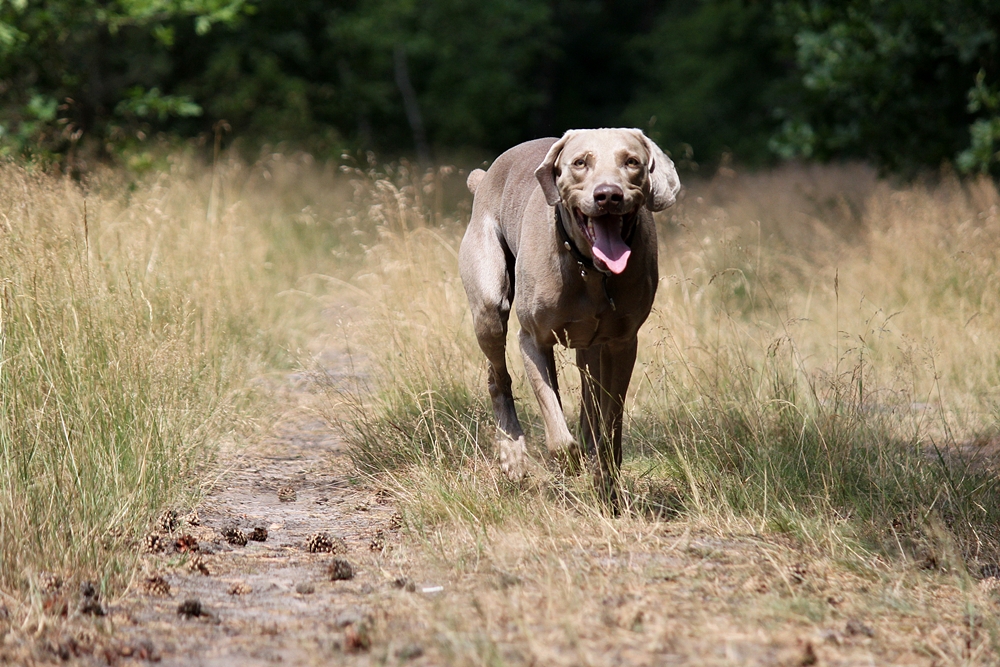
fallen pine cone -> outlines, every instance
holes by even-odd
[[[266,528],[262,526],[256,526],[251,532],[248,536],[248,540],[262,542],[266,541],[268,536],[268,532]]]
[[[195,552],[199,549],[198,543],[196,538],[189,534],[183,534],[174,543],[175,550],[180,553]]]
[[[279,501],[284,502],[292,502],[296,500],[296,491],[292,486],[288,485],[279,488],[277,494]]]
[[[370,649],[372,643],[370,630],[367,623],[363,622],[362,623],[349,625],[345,628],[344,635],[344,640],[345,650],[349,652],[357,652],[366,651]]]
[[[165,596],[170,595],[170,585],[161,575],[149,575],[142,584],[147,593],[154,595]]]
[[[334,543],[328,533],[323,532],[319,532],[310,536],[306,543],[306,550],[311,553],[329,553],[334,551]]]
[[[191,572],[198,572],[207,577],[210,573],[208,568],[204,561],[204,558],[200,555],[195,555],[188,564],[188,567]]]
[[[141,661],[156,662],[160,662],[161,656],[150,641],[146,640],[142,640],[133,646],[125,644],[120,646],[118,650],[119,654],[123,657],[133,657]],[[112,659],[107,662],[113,663]]]
[[[160,532],[168,534],[173,532],[179,526],[178,515],[176,511],[171,509],[162,511],[157,521],[157,528]]]
[[[62,578],[50,572],[41,572],[38,576],[38,585],[40,590],[44,593],[49,594],[57,592],[62,588],[63,582]]]
[[[148,533],[143,540],[143,551],[146,553],[158,553],[163,552],[166,546],[166,542],[160,534],[156,533]]]
[[[233,526],[229,526],[222,531],[222,534],[228,543],[237,546],[246,546],[247,542],[247,536],[237,527]]]
[[[354,576],[353,566],[347,561],[343,559],[334,559],[330,564],[327,569],[328,574],[331,580],[335,581],[342,580],[351,580]]]
[[[195,598],[191,598],[186,600],[179,605],[177,613],[187,618],[198,617],[205,615],[207,615],[205,610],[199,600]]]
[[[231,585],[228,590],[228,594],[236,596],[248,594],[252,592],[252,587],[244,582],[239,582]]]

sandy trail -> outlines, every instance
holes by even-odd
[[[159,574],[170,584],[169,596],[138,593],[112,609],[119,636],[132,645],[150,642],[164,665],[205,665],[325,664],[333,660],[367,662],[367,654],[357,645],[364,642],[365,627],[372,623],[377,590],[393,587],[391,578],[380,571],[378,553],[371,548],[372,539],[381,531],[389,543],[394,539],[393,508],[385,498],[356,483],[342,442],[328,424],[305,407],[317,387],[307,376],[292,374],[287,392],[301,404],[276,425],[272,436],[249,448],[224,450],[220,455],[224,474],[197,509],[201,526],[181,526],[171,537],[187,533],[196,538],[207,575],[190,568],[191,554],[165,553],[147,557],[148,574]],[[245,547],[229,545],[222,532],[232,525],[247,533],[260,525],[268,530],[266,542],[249,541]],[[338,553],[310,553],[306,545],[311,536],[322,532],[347,543]],[[326,570],[336,557],[352,563],[354,579],[332,581]],[[196,598],[208,614],[188,619],[178,613],[179,604]],[[295,501],[282,502],[277,495],[282,486],[295,489]]]

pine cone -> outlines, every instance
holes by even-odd
[[[161,533],[169,534],[176,530],[179,524],[177,511],[170,509],[163,511],[157,520],[157,528]]]
[[[153,575],[147,576],[143,583],[143,587],[148,594],[155,595],[166,596],[170,595],[170,585],[161,575]]]
[[[246,546],[248,540],[246,535],[237,526],[229,526],[222,531],[223,536],[227,541],[229,543],[236,546]]]
[[[143,540],[143,551],[146,553],[160,553],[166,548],[166,542],[160,534],[156,533],[148,533]]]
[[[306,546],[307,551],[311,553],[329,553],[334,551],[334,543],[328,534],[324,532],[314,533],[307,541]]]
[[[352,565],[347,561],[343,559],[334,559],[330,564],[327,569],[328,574],[331,580],[335,581],[340,580],[348,580],[354,578],[354,573]]]

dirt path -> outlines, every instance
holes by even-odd
[[[332,660],[366,663],[366,633],[375,612],[371,602],[376,590],[392,585],[381,573],[372,541],[381,531],[387,541],[393,540],[393,508],[383,497],[352,482],[350,464],[341,442],[328,424],[305,408],[293,409],[274,429],[274,434],[253,448],[221,452],[222,466],[227,471],[197,509],[199,525],[189,526],[182,518],[170,541],[189,534],[197,540],[198,552],[180,554],[175,546],[148,557],[148,571],[142,581],[148,591],[115,606],[113,617],[126,645],[135,647],[135,657],[153,657],[165,665],[204,665],[325,664]],[[248,535],[259,526],[267,530],[266,541],[248,541],[245,546],[231,544],[223,535],[232,526]],[[294,375],[289,378],[291,398],[307,399],[314,387],[306,376]],[[336,558],[350,562],[354,578],[333,581],[327,569]],[[309,552],[309,538],[321,533],[329,535],[335,552]],[[196,599],[203,613],[194,616],[178,613],[181,604]],[[169,594],[158,593],[146,578],[159,576],[168,583]],[[279,500],[280,489],[294,489],[294,501]],[[199,558],[207,572],[191,566]]]

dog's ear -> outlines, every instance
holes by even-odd
[[[639,131],[648,148],[649,156],[648,170],[649,174],[650,195],[647,201],[647,207],[652,211],[662,211],[675,203],[677,195],[681,187],[678,175],[672,161],[654,142]]]
[[[552,145],[542,162],[534,172],[535,176],[539,183],[548,204],[553,207],[560,202],[561,198],[556,183],[557,174],[556,165],[560,153],[574,131],[570,130]]]

